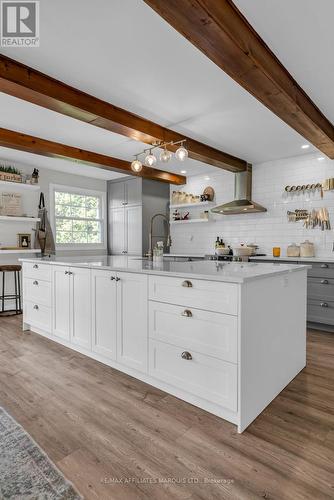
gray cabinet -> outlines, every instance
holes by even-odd
[[[334,263],[322,262],[295,261],[288,260],[281,263],[300,264],[307,264],[313,266],[308,270],[307,291],[307,320],[310,326],[329,331],[334,331]],[[259,260],[257,258],[256,262],[277,263],[277,261]]]
[[[133,177],[115,181],[108,181],[108,249],[109,253],[117,255],[142,255],[148,252],[148,236],[151,218],[154,214],[159,213],[168,214],[169,194],[169,184]],[[154,241],[165,238],[167,229],[162,221],[158,219],[154,229],[154,233],[157,237]]]

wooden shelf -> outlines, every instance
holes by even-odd
[[[27,217],[9,216],[0,216],[0,223],[1,221],[6,222],[38,222],[42,219],[35,217]]]
[[[216,220],[212,219],[190,219],[188,220],[170,221],[170,224],[181,224],[198,223],[204,223],[213,222]]]
[[[20,249],[2,250],[0,247],[0,254],[25,254],[23,253],[30,254],[41,253],[41,250],[39,249]]]
[[[170,209],[181,208],[195,208],[208,206],[212,204],[213,204],[213,202],[207,201],[203,202],[197,203],[188,203],[172,204],[170,205]]]
[[[1,187],[12,188],[16,190],[18,190],[39,191],[41,189],[39,184],[29,184],[12,182],[8,181],[4,181],[0,180],[0,190],[1,188]]]

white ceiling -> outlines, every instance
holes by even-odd
[[[277,1],[259,0],[234,0],[234,2],[255,29],[291,74],[332,123],[334,123],[334,101],[333,97],[334,79],[334,60],[333,56],[334,38],[333,22],[334,16],[334,0],[281,0]]]
[[[94,2],[79,0],[42,0],[41,5],[41,47],[28,49],[0,49],[3,53],[87,92],[206,143],[254,163],[306,153],[301,147],[305,140],[246,92],[156,14],[141,0],[101,0]],[[2,94],[0,94],[1,126],[128,160],[146,146],[123,137]],[[292,4],[307,3],[310,7],[313,0],[283,0],[273,9],[275,2],[267,2],[271,6],[265,9],[266,0],[239,0],[237,4],[250,4],[255,15],[260,8],[272,16],[271,23],[275,25],[282,2],[286,2],[288,12]],[[211,172],[214,168],[188,159],[186,166],[175,161],[168,165],[168,170],[178,172],[185,167],[188,175]],[[292,30],[283,31],[280,25],[274,30],[294,55],[299,68],[299,53],[295,51],[296,35]],[[307,35],[313,40],[322,37],[321,31],[312,29]],[[324,81],[328,70],[323,60],[322,76]],[[301,14],[295,9],[296,23]],[[316,66],[320,72],[321,63],[318,58]],[[331,0],[321,0],[325,5]],[[313,147],[306,152],[315,151]]]

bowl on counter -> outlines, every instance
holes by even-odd
[[[229,255],[230,249],[231,248],[225,247],[219,247],[221,248],[216,248],[215,250],[215,254],[218,255]]]
[[[233,255],[238,257],[249,256],[253,255],[254,249],[254,247],[242,246],[236,246],[238,247],[233,247]]]

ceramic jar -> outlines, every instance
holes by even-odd
[[[306,241],[300,244],[300,256],[303,257],[314,257],[315,255],[314,243],[307,240]]]
[[[299,257],[300,255],[300,247],[294,243],[291,243],[287,248],[287,257]]]

